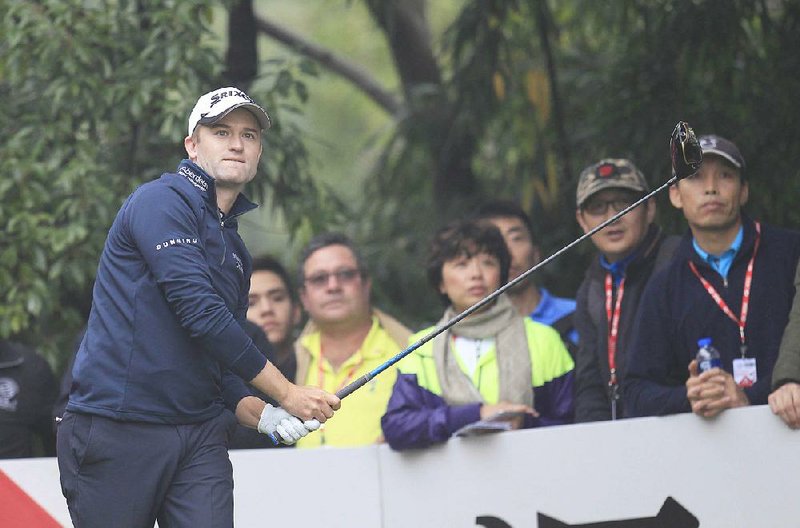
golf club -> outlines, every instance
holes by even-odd
[[[374,369],[337,391],[336,396],[343,399],[354,392],[375,377],[426,343],[452,327],[459,322],[493,301],[505,292],[527,278],[536,271],[576,245],[619,219],[664,189],[697,172],[702,161],[702,150],[693,131],[686,122],[678,121],[670,137],[670,150],[673,176],[666,182],[637,201],[597,226],[507,283],[448,321],[436,327],[423,337]],[[273,443],[278,440],[273,437]]]

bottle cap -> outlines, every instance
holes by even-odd
[[[698,339],[697,343],[699,347],[705,347],[710,346],[712,342],[712,338],[708,337],[703,337],[705,338]]]

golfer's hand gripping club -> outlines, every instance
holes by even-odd
[[[294,444],[300,439],[320,427],[320,422],[316,419],[303,422],[298,418],[290,414],[281,407],[275,407],[270,404],[267,404],[261,414],[257,428],[260,433],[268,435],[274,445],[281,443],[288,445]]]
[[[691,127],[685,121],[679,121],[674,128],[670,137],[670,154],[673,172],[673,177],[659,187],[575,240],[554,253],[513,280],[507,283],[448,321],[438,326],[426,335],[378,367],[347,385],[336,393],[338,399],[343,399],[363,386],[375,377],[426,343],[494,300],[500,295],[526,279],[533,273],[576,245],[613,223],[632,210],[644,203],[656,194],[672,185],[678,181],[696,173],[703,159],[702,149]]]

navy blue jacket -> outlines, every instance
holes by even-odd
[[[741,310],[744,276],[754,248],[755,234],[754,221],[743,217],[744,235],[742,246],[729,270],[726,286],[721,276],[699,257],[693,248],[691,232],[684,236],[670,266],[653,276],[642,297],[632,346],[628,352],[627,371],[623,389],[628,416],[650,416],[692,411],[686,395],[685,383],[688,378],[688,365],[697,352],[697,339],[711,337],[721,356],[723,369],[732,374],[732,361],[740,356],[740,338],[738,325],[726,316],[713,300],[688,265],[689,260],[694,262],[698,270],[721,295],[734,314],[739,315]],[[749,311],[745,329],[749,357],[756,358],[758,382],[744,390],[751,404],[767,404],[772,373],[795,292],[794,275],[800,255],[800,233],[762,224],[761,242],[754,264]]]
[[[119,420],[174,424],[195,423],[217,416],[226,405],[232,409],[249,391],[243,380],[252,380],[268,362],[239,324],[245,319],[252,261],[237,231],[237,217],[256,206],[240,195],[226,217],[217,208],[214,180],[196,165],[185,159],[176,170],[138,188],[123,204],[109,232],[98,268],[87,331],[75,360],[68,411],[95,414]]]

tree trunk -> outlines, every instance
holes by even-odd
[[[246,90],[257,75],[258,69],[258,56],[256,39],[257,35],[256,24],[253,8],[252,0],[240,0],[231,6],[229,14],[228,31],[228,47],[225,59],[226,69],[223,75],[225,81],[239,88]]]

